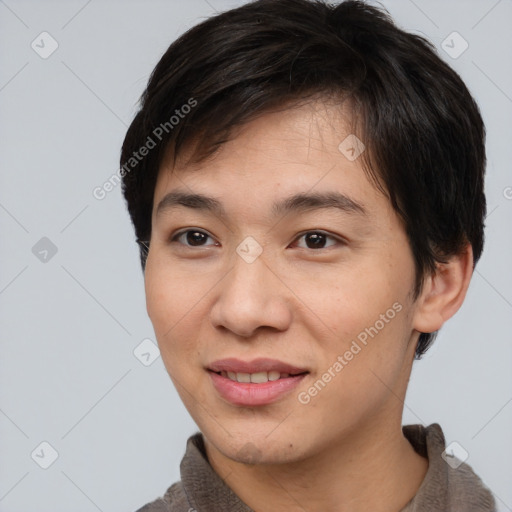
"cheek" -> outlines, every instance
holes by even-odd
[[[392,308],[395,302],[403,306],[413,282],[413,275],[406,266],[399,272],[388,264],[370,260],[362,260],[330,267],[317,272],[298,272],[294,274],[289,271],[286,280],[287,285],[302,304],[305,311],[310,310],[311,318],[328,337],[340,340],[356,337],[359,333],[379,322],[377,327],[381,327],[381,315],[385,315],[384,321],[395,318],[396,310]],[[335,341],[333,348],[337,350],[341,348]]]
[[[178,322],[193,313],[195,305],[200,305],[202,299],[208,291],[210,287],[204,275],[190,267],[186,269],[181,268],[179,263],[166,261],[165,255],[160,254],[163,252],[158,250],[149,254],[146,266],[145,275],[145,287],[147,311],[157,333],[167,333]]]
[[[321,361],[307,386],[298,391],[304,393],[298,397],[301,404],[308,402],[303,408],[305,420],[324,425],[325,429],[333,433],[353,429],[373,415],[379,414],[385,408],[396,408],[401,402],[395,398],[401,394],[400,389],[406,351],[407,327],[407,317],[406,306],[399,310],[390,309],[387,317],[388,323],[365,313],[356,319],[344,319],[339,316],[340,330],[349,331],[345,323],[351,322],[350,331],[337,338],[332,337],[320,347],[322,354]]]
[[[390,281],[389,276],[383,273],[370,280],[364,280],[365,288],[351,288],[350,300],[345,310],[338,311],[337,315],[340,335],[329,347],[330,361],[336,360],[338,355],[342,356],[344,362],[340,377],[330,391],[330,396],[325,398],[338,406],[341,412],[351,408],[356,416],[370,414],[391,398],[393,393],[398,394],[408,348],[408,342],[412,332],[410,314],[412,306],[408,297],[409,283],[404,281],[405,287],[398,280]]]
[[[332,398],[334,402],[354,404],[355,408],[359,407],[359,400],[385,391],[379,377],[385,382],[395,381],[402,367],[411,331],[409,312],[411,305],[408,297],[414,276],[413,261],[405,259],[394,265],[389,264],[390,258],[361,258],[358,262],[315,275],[313,279],[303,280],[301,286],[298,277],[294,285],[312,313],[310,327],[316,324],[317,334],[316,352],[320,357],[315,378],[320,378],[330,369],[336,376],[328,387],[336,391]]]
[[[194,334],[200,324],[199,317],[205,314],[203,310],[207,293],[210,288],[201,276],[196,273],[184,273],[160,263],[155,257],[152,261],[148,258],[145,275],[146,304],[148,313],[152,323],[164,363],[169,367],[174,361],[190,358],[194,348],[192,343],[186,343]]]

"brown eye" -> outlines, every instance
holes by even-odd
[[[335,244],[338,240],[331,236],[325,233],[318,231],[311,231],[301,235],[297,240],[304,239],[305,246],[298,244],[298,246],[302,248],[315,249],[323,249],[330,246]],[[329,239],[334,241],[332,244],[326,245]]]
[[[189,247],[199,247],[213,245],[211,244],[204,244],[208,239],[213,237],[202,231],[194,229],[189,230],[183,231],[175,235],[171,240],[172,242],[177,241],[182,244]]]

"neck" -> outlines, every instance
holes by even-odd
[[[311,457],[285,464],[253,465],[241,464],[225,457],[205,439],[208,458],[215,471],[225,478],[226,483],[250,508],[259,512],[277,512],[285,509],[291,512],[309,510],[322,510],[326,512],[360,512],[370,510],[377,512],[399,511],[414,497],[424,478],[428,467],[428,461],[416,453],[411,445],[403,435],[400,423],[392,425],[376,421],[367,427],[344,437],[343,442]]]

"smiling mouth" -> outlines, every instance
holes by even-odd
[[[208,372],[213,386],[221,398],[236,406],[250,407],[268,405],[283,399],[297,387],[310,372],[303,367],[299,367],[276,359],[264,358],[259,358],[247,361],[236,358],[225,358],[211,363],[205,368]]]
[[[273,369],[272,371],[264,371],[252,373],[248,373],[227,371],[212,372],[214,373],[235,382],[242,383],[246,383],[261,384],[288,378],[307,374],[307,371],[292,374],[288,373],[282,373]]]

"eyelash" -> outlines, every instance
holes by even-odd
[[[306,235],[314,233],[322,235],[326,237],[326,239],[331,239],[337,242],[342,245],[346,245],[346,242],[340,238],[330,234],[322,230],[309,230],[298,234],[294,241],[298,240]],[[213,239],[213,237],[206,232],[200,229],[185,229],[187,230],[182,230],[171,236],[170,242],[176,242],[181,243],[177,240],[182,236],[190,232],[199,233],[206,235],[208,237]],[[311,248],[305,247],[300,247],[304,249],[308,249],[313,251],[317,251],[331,247],[333,245],[329,245],[326,247],[322,247],[318,249]],[[196,247],[200,248],[209,247],[212,245],[194,246],[190,246],[186,244],[181,244],[188,248],[192,248]]]

